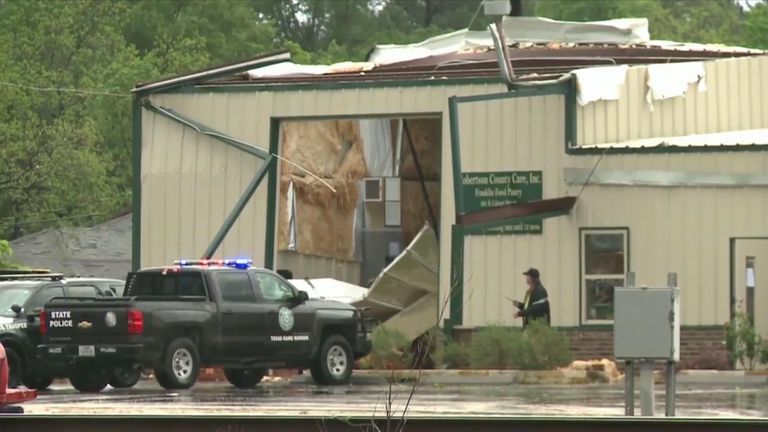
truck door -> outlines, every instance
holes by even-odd
[[[240,270],[224,271],[216,271],[213,276],[220,293],[220,339],[222,343],[221,352],[225,358],[243,360],[261,357],[264,346],[264,336],[265,316],[264,305],[258,303],[256,293],[247,272]]]
[[[306,304],[297,304],[294,300],[298,291],[281,278],[273,274],[265,272],[256,272],[253,274],[257,280],[257,291],[261,302],[268,306],[266,328],[270,330],[266,340],[268,353],[272,358],[281,359],[308,354],[311,346],[312,327],[314,322],[313,308]]]

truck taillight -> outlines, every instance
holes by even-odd
[[[39,315],[40,327],[40,331],[41,335],[45,335],[47,333],[46,314],[45,310],[42,310]]]
[[[143,311],[133,309],[128,311],[127,316],[127,321],[128,333],[133,335],[137,335],[143,333],[144,326]]]

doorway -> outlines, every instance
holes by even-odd
[[[731,314],[732,318],[737,312],[744,312],[751,317],[757,331],[762,335],[768,335],[768,238],[732,238],[731,243]]]

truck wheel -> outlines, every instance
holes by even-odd
[[[189,338],[177,338],[167,345],[161,365],[156,371],[157,380],[160,385],[166,389],[187,389],[193,386],[196,382],[198,377],[200,366],[200,362],[199,353],[194,343]]]
[[[331,335],[323,343],[315,361],[315,365],[311,370],[313,378],[317,384],[332,385],[338,385],[347,384],[351,377],[353,366],[353,355],[351,347],[347,339],[339,335]]]
[[[69,378],[71,385],[78,391],[86,393],[97,393],[104,389],[108,385],[110,377],[106,370],[99,368],[78,368],[77,370],[73,371]]]
[[[8,383],[8,388],[17,388],[22,382],[22,378],[24,375],[24,365],[18,353],[12,348],[5,347],[5,352],[9,370]]]
[[[48,389],[53,382],[53,377],[43,376],[29,375],[24,378],[22,382],[29,388],[38,390],[42,391]]]
[[[109,383],[113,388],[130,388],[136,385],[141,377],[141,369],[134,368],[129,366],[119,366],[112,370],[112,371]]]
[[[256,368],[258,369],[224,369],[224,373],[228,381],[237,388],[246,389],[254,388],[257,384],[261,382],[267,370]]]

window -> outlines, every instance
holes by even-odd
[[[253,303],[257,300],[247,272],[241,271],[232,271],[230,272],[219,272],[215,274],[216,281],[222,295],[223,302],[238,303]]]
[[[36,297],[36,301],[34,303],[35,307],[44,305],[49,302],[52,298],[57,297],[64,297],[64,289],[60,286],[55,286],[51,287],[47,287],[40,291]]]
[[[284,302],[294,297],[294,292],[292,288],[283,281],[273,275],[266,273],[256,273],[255,275],[257,279],[259,292],[265,301],[274,302]]]
[[[127,296],[205,296],[205,289],[203,284],[202,275],[198,273],[171,273],[163,274],[159,272],[139,272],[129,276],[129,280],[126,291]]]
[[[582,303],[583,307],[582,316],[589,322],[609,322],[613,320],[614,299],[614,288],[624,286],[628,267],[628,229],[588,229],[581,232],[581,247]]]
[[[100,296],[99,291],[94,286],[86,285],[73,286],[69,285],[67,288],[69,297],[87,297],[91,298]]]

